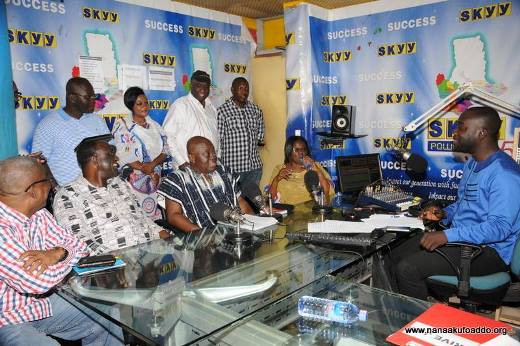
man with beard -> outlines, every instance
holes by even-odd
[[[54,201],[54,213],[59,225],[70,231],[87,244],[92,256],[161,238],[165,238],[170,235],[146,216],[127,183],[117,176],[117,163],[116,148],[105,141],[87,138],[80,143],[76,150],[78,162],[83,174],[71,183],[63,186],[57,191]]]
[[[399,253],[400,260],[397,265],[396,271],[399,291],[403,294],[425,300],[429,296],[425,279],[433,275],[455,275],[448,262],[433,250],[449,242],[462,242],[480,245],[486,245],[479,256],[472,261],[471,275],[479,276],[507,270],[520,230],[520,166],[498,148],[498,139],[501,120],[497,112],[489,107],[473,107],[463,112],[459,118],[453,138],[454,151],[468,153],[472,156],[465,165],[463,175],[459,185],[457,201],[444,209],[432,205],[422,210],[421,219],[431,221],[441,221],[446,230],[432,232],[416,237],[418,241],[408,254]],[[446,247],[442,250],[457,266],[460,261],[460,250],[456,247]]]
[[[94,109],[96,97],[91,83],[86,78],[77,77],[69,79],[66,85],[66,107],[46,116],[38,125],[34,133],[32,147],[32,152],[41,152],[46,159],[53,175],[59,185],[63,185],[71,182],[79,176],[81,172],[75,157],[74,148],[85,138],[109,133],[105,121],[100,117],[92,113]]]

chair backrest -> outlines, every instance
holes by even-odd
[[[516,243],[514,248],[510,266],[511,270],[511,271],[515,276],[519,277],[520,275],[520,238],[519,236]]]

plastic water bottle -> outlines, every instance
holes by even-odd
[[[333,207],[336,208],[342,208],[343,204],[343,195],[341,192],[337,192],[334,197],[333,202]]]
[[[361,310],[353,303],[306,296],[302,296],[298,302],[298,312],[300,316],[313,319],[336,322],[347,324],[351,324],[359,320],[366,321],[367,315],[367,310]]]

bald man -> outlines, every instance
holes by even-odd
[[[233,176],[229,169],[221,165],[217,160],[215,149],[211,141],[204,137],[196,136],[189,139],[187,143],[188,163],[184,168],[176,170],[165,179],[164,179],[159,188],[159,193],[166,197],[166,215],[168,223],[185,232],[193,231],[201,228],[210,227],[215,225],[209,214],[210,207],[216,203],[222,203],[232,206],[237,206],[245,213],[253,213],[251,207],[241,196],[241,192],[237,185],[238,176]]]
[[[59,345],[45,333],[67,340],[83,339],[83,345],[121,345],[120,341],[106,330],[110,325],[91,310],[87,315],[51,291],[62,281],[79,259],[87,254],[85,244],[57,224],[55,220],[47,210],[43,209],[49,192],[53,184],[49,169],[35,158],[25,157],[13,157],[0,162],[0,293],[0,345]],[[121,329],[113,331],[121,337]]]
[[[433,250],[449,242],[462,242],[479,245],[486,245],[479,256],[471,262],[471,275],[479,276],[507,270],[510,263],[515,245],[520,233],[520,167],[511,157],[499,149],[498,142],[501,120],[497,112],[489,107],[473,107],[463,112],[459,118],[453,138],[454,151],[467,153],[472,156],[465,165],[463,175],[459,184],[457,201],[442,210],[437,206],[428,207],[421,213],[424,220],[441,221],[446,226],[446,230],[427,233],[417,239],[417,245],[408,253],[401,251],[393,251],[396,260],[402,258],[397,266],[397,276],[400,293],[425,300],[428,293],[425,279],[432,275],[455,275],[450,265],[437,254]],[[455,264],[460,262],[460,250],[455,247],[444,247],[443,251]]]
[[[47,159],[50,168],[59,185],[63,185],[71,182],[79,176],[81,172],[76,159],[74,148],[85,138],[109,133],[105,121],[100,117],[93,114],[96,98],[93,87],[86,78],[76,77],[68,80],[66,87],[66,106],[54,113],[47,115],[37,126],[33,137],[32,152],[41,152]]]

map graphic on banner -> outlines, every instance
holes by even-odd
[[[249,78],[251,51],[251,44],[243,33],[242,18],[201,9],[190,11],[190,15],[113,1],[85,0],[56,2],[51,0],[44,6],[36,3],[6,0],[9,39],[12,58],[13,77],[23,95],[17,108],[17,134],[20,154],[30,152],[33,132],[38,122],[50,113],[65,105],[65,83],[73,76],[83,76],[92,83],[97,95],[96,112],[105,119],[110,129],[117,117],[127,116],[130,112],[123,104],[123,93],[129,86],[140,86],[145,90],[150,104],[150,116],[161,124],[172,102],[190,91],[189,78],[197,68],[206,71],[212,78],[210,98],[217,107],[230,95],[230,86],[233,79],[240,76]],[[177,3],[164,1],[163,6],[174,9]],[[230,66],[244,66],[244,69],[227,68]],[[206,18],[224,18],[221,21]]]
[[[384,0],[378,2],[331,10],[303,4],[285,10],[285,22],[287,49],[286,75],[287,85],[288,120],[287,135],[302,134],[309,142],[314,157],[336,178],[335,157],[367,153],[380,153],[383,177],[405,189],[426,198],[453,201],[462,173],[464,155],[452,154],[452,139],[458,117],[467,107],[478,104],[468,100],[458,100],[437,117],[430,118],[424,126],[405,136],[402,128],[468,82],[484,91],[514,105],[520,104],[520,67],[512,63],[520,53],[520,24],[518,12],[519,1],[419,0],[407,3],[405,8],[395,8],[400,4]],[[352,128],[357,137],[334,142],[320,134],[330,132],[332,105],[353,105],[357,109]],[[394,146],[419,154],[428,160],[428,169],[424,180],[410,175],[405,164],[393,151]],[[499,147],[511,155],[513,151],[513,131],[519,125],[520,115],[501,114],[502,124],[499,135]]]

